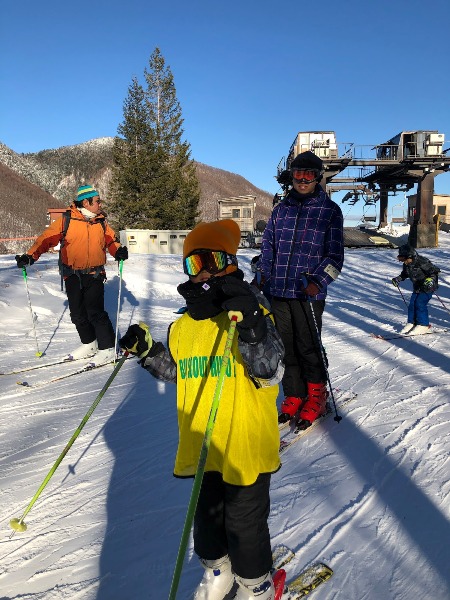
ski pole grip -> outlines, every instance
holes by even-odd
[[[236,321],[237,323],[242,321],[243,319],[243,315],[241,311],[229,311],[228,314],[230,321]]]

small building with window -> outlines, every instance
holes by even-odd
[[[241,236],[243,239],[247,239],[248,234],[254,233],[255,227],[256,196],[250,195],[243,195],[245,196],[240,196],[225,198],[218,200],[218,219],[232,219],[238,223],[241,231]]]
[[[450,194],[434,194],[433,199],[433,215],[439,215],[439,222],[441,223],[450,224]],[[413,222],[416,214],[417,194],[407,196],[408,200],[408,217],[407,221],[410,226]]]
[[[135,229],[120,230],[120,241],[121,245],[127,246],[130,253],[153,254],[182,254],[184,241],[190,230],[157,230]]]
[[[159,230],[137,229],[126,229],[120,231],[120,243],[128,247],[129,253],[156,254],[182,254],[184,241],[190,230]],[[232,219],[238,223],[241,231],[241,246],[248,246],[247,237],[255,231],[255,220],[256,196],[249,195],[220,199],[218,203],[218,219]]]

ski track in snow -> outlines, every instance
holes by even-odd
[[[347,250],[344,272],[330,289],[325,311],[323,341],[329,358],[332,386],[359,394],[342,412],[344,418],[339,424],[328,418],[283,455],[283,467],[272,477],[270,528],[274,545],[284,543],[296,550],[296,556],[286,568],[289,578],[303,567],[321,559],[336,571],[332,579],[314,593],[314,599],[405,600],[416,598],[447,600],[450,596],[450,406],[450,361],[446,334],[384,341],[370,337],[370,333],[394,333],[406,319],[406,308],[397,290],[386,282],[399,271],[395,250]],[[0,409],[0,514],[3,534],[0,538],[0,600],[158,600],[167,597],[193,481],[173,479],[172,472],[177,442],[175,387],[155,381],[132,361],[126,362],[68,453],[26,517],[27,531],[10,536],[9,519],[20,517],[110,375],[106,368],[78,375],[42,388],[20,388],[15,381],[38,382],[75,369],[71,363],[0,378],[2,401]],[[167,327],[183,303],[175,287],[185,280],[179,256],[131,256],[125,266],[118,328],[123,335],[129,324],[143,320],[149,324],[154,339],[166,342]],[[61,292],[56,256],[45,256],[28,270],[28,281],[39,345],[48,361],[64,356],[79,343],[69,316],[65,294]],[[0,257],[0,372],[38,361],[22,275],[11,255]],[[182,600],[189,598],[202,573],[190,542],[177,595]],[[440,297],[450,306],[447,268],[450,246],[450,236],[441,248],[421,251],[442,269]],[[117,264],[110,260],[107,265],[106,306],[115,326],[118,288]],[[434,297],[430,303],[431,321],[438,327],[448,326],[449,314]],[[239,252],[239,261],[250,281],[249,263],[256,251]],[[407,281],[401,291],[409,298]]]

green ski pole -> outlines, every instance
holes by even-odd
[[[169,596],[169,600],[175,600],[180,578],[185,555],[194,516],[199,496],[212,435],[219,405],[232,345],[235,333],[238,316],[234,313],[231,320],[218,379],[216,386],[211,408],[202,445],[199,459],[185,521],[176,562]]]
[[[72,436],[64,449],[50,470],[42,483],[23,513],[19,519],[15,518],[10,521],[10,527],[14,530],[10,537],[14,535],[15,531],[24,531],[28,528],[24,521],[25,518],[48,483],[56,470],[80,433],[102,398],[123,364],[129,353],[126,351],[115,367],[112,373],[82,420],[80,424]]]
[[[124,261],[120,259],[119,264],[119,282],[118,301],[116,321],[115,340],[114,346],[115,352],[115,358],[117,355],[117,345],[118,335],[119,321],[120,303],[121,297],[122,279],[123,265]]]
[[[36,351],[35,355],[40,358],[44,354],[39,351],[38,341],[37,336],[34,320],[34,318],[29,291],[27,279],[27,273],[26,268],[24,265],[22,268],[22,272],[25,283],[27,295],[28,303],[30,311],[32,326],[34,334],[36,346]]]

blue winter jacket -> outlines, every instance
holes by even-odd
[[[328,285],[334,280],[342,269],[344,257],[343,228],[343,219],[342,212],[338,205],[330,199],[321,187],[317,185],[315,195],[304,200],[296,199],[300,196],[292,191],[274,208],[263,235],[261,263],[263,277],[270,282],[270,294],[275,297],[307,300],[304,291],[304,275],[319,286],[321,292],[313,298],[319,300],[326,298]]]

